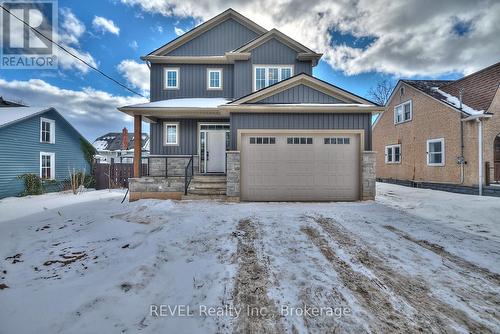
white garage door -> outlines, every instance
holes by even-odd
[[[262,133],[241,134],[241,200],[258,201],[318,201],[359,200],[360,142],[359,134],[318,133]]]

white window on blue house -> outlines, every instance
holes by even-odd
[[[55,179],[55,153],[49,152],[40,152],[40,178],[46,180],[51,180]]]
[[[164,79],[165,80],[164,87],[166,89],[179,89],[179,68],[165,68]]]
[[[223,78],[222,75],[223,71],[221,68],[217,69],[216,69],[211,68],[207,69],[207,89],[210,90],[221,90],[222,88],[222,82]]]
[[[40,118],[40,142],[43,143],[49,143],[54,144],[55,142],[55,121],[50,119],[44,118]]]
[[[175,145],[179,145],[179,123],[164,123],[164,145],[169,146]]]
[[[256,91],[277,83],[283,80],[290,78],[293,74],[293,65],[254,65],[253,79],[253,87],[254,91]]]

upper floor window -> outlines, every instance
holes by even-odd
[[[432,166],[445,166],[445,158],[444,154],[445,154],[444,138],[439,138],[437,139],[431,139],[427,140],[427,165]]]
[[[165,79],[164,85],[165,89],[178,89],[179,87],[179,68],[165,68],[164,71],[164,81]]]
[[[401,161],[401,147],[400,143],[395,145],[390,145],[385,147],[385,163],[389,164],[400,163]]]
[[[179,127],[179,123],[164,123],[164,144],[167,145],[178,145],[179,143],[179,130],[178,132]]]
[[[45,143],[55,143],[55,121],[53,120],[44,118],[40,118],[40,142]]]
[[[396,124],[404,122],[409,121],[412,119],[412,101],[410,100],[397,105],[394,109],[394,123]]]
[[[286,65],[282,66],[274,65],[254,65],[254,91],[259,90],[273,84],[286,79],[293,75],[293,65]]]
[[[222,76],[223,70],[221,69],[214,69],[211,68],[207,69],[207,89],[211,90],[213,89],[217,90],[218,89],[222,89]]]

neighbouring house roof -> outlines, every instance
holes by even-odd
[[[122,145],[123,136],[122,132],[111,132],[97,138],[93,143],[94,148],[98,151],[119,151],[123,150]],[[142,133],[141,140],[141,145],[143,150],[148,151],[149,149],[149,137],[147,133]],[[129,133],[127,140],[127,150],[133,150],[134,144],[135,139],[133,133]]]
[[[170,52],[205,32],[224,21],[231,18],[253,31],[259,34],[263,34],[267,32],[267,30],[251,20],[247,18],[231,8],[230,8],[225,11],[210,19],[159,48],[151,52],[146,56],[140,58],[146,59],[151,56],[162,56]]]
[[[446,104],[455,109],[471,116],[478,115],[486,113],[500,85],[500,62],[474,73],[457,80],[400,80],[403,82]],[[462,91],[462,107],[460,110],[460,91]]]
[[[10,101],[5,99],[1,96],[0,97],[0,108],[9,107],[26,107],[26,105],[20,104],[22,103]]]

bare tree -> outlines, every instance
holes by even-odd
[[[382,79],[377,82],[375,86],[370,88],[368,92],[368,96],[375,102],[380,105],[384,106],[387,102],[394,88],[394,81],[386,79]]]

